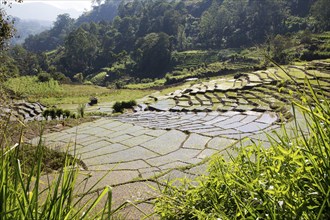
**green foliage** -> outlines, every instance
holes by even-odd
[[[76,82],[82,83],[84,78],[82,73],[78,73],[74,75],[73,78]]]
[[[230,160],[225,160],[223,156],[219,155],[214,156],[209,164],[208,175],[202,176],[194,180],[181,179],[179,187],[173,182],[166,186],[162,194],[156,201],[156,211],[164,219],[289,219],[330,219],[330,190],[329,183],[330,171],[329,167],[330,141],[330,104],[322,95],[318,96],[306,80],[306,85],[311,95],[301,103],[295,103],[302,111],[306,120],[308,135],[297,122],[293,130],[295,137],[288,135],[289,131],[283,127],[282,132],[268,135],[271,145],[268,149],[257,143],[236,149],[237,156],[230,156]]]
[[[26,39],[24,43],[24,47],[28,49],[29,51],[38,52],[48,51],[56,49],[59,46],[63,45],[64,41],[64,40],[67,36],[73,29],[74,19],[70,18],[70,15],[66,13],[67,14],[62,14],[58,15],[56,20],[53,25],[53,27],[49,30],[44,31],[37,35],[31,35]]]
[[[42,112],[42,116],[47,120],[49,119],[49,117],[53,120],[57,119],[74,118],[76,117],[75,114],[71,113],[70,110],[64,110],[60,108],[58,108],[52,107],[54,108],[48,108],[46,109]]]
[[[102,1],[97,0],[94,2],[98,3],[95,5],[94,3],[93,8],[93,10],[88,13],[85,13],[79,17],[76,21],[77,25],[84,23],[96,22],[97,23],[103,21],[112,21],[113,19],[117,14],[117,9],[120,2],[121,1],[115,1],[109,0],[105,1],[104,0],[102,6],[101,3]]]
[[[89,33],[81,27],[76,30],[72,31],[68,36],[65,41],[65,47],[64,60],[63,64],[68,73],[73,72],[84,72],[86,69],[91,68],[96,59],[98,39],[96,37],[93,33]]]
[[[22,167],[22,172],[25,173],[30,173],[34,171],[33,169],[35,165],[36,160],[35,159],[36,155],[40,150],[43,151],[43,155],[41,159],[40,169],[42,173],[52,173],[53,171],[57,171],[61,169],[65,163],[66,157],[71,157],[63,152],[55,151],[48,148],[44,146],[35,146],[26,144],[22,144],[19,150],[18,149],[18,153],[17,158],[21,161]],[[72,157],[69,159],[73,159]],[[80,163],[79,161],[76,162]]]
[[[17,77],[19,76],[19,70],[15,63],[15,60],[6,53],[4,51],[0,51],[0,60],[2,61],[0,65],[0,82],[5,81],[10,78]]]
[[[27,150],[27,154],[22,153],[22,148],[28,146],[21,144],[17,144],[12,147],[7,146],[5,136],[6,126],[2,127],[0,141],[1,145],[0,170],[0,190],[1,194],[0,201],[1,219],[110,219],[112,214],[111,211],[111,204],[112,192],[110,187],[105,187],[95,198],[90,198],[89,195],[97,184],[86,190],[81,195],[77,195],[76,186],[80,184],[84,184],[84,182],[78,182],[77,178],[79,174],[79,162],[75,157],[64,154],[58,155],[52,153],[40,144],[35,148]],[[57,174],[52,175],[52,180],[48,177],[46,180],[42,172],[47,161],[45,159],[50,156],[58,159],[53,158],[54,164],[48,164],[51,166],[60,168]],[[101,199],[105,199],[106,203],[104,207],[104,211],[99,213],[95,211],[96,204],[99,204]],[[33,153],[28,151],[33,149]]]
[[[114,112],[123,112],[124,109],[127,109],[132,108],[132,107],[137,105],[136,101],[134,100],[130,100],[132,101],[126,101],[118,102],[120,101],[115,102],[115,105],[114,103],[113,108]]]
[[[92,11],[83,15],[74,22],[67,14],[59,15],[52,29],[26,39],[24,46],[30,51],[47,53],[33,55],[19,51],[24,62],[19,62],[19,55],[15,59],[21,73],[29,75],[43,71],[51,73],[61,72],[72,79],[75,73],[82,73],[86,80],[98,85],[106,86],[117,80],[121,81],[130,78],[160,78],[173,69],[193,68],[204,63],[226,61],[227,55],[220,52],[216,54],[200,54],[196,56],[189,54],[186,61],[172,59],[172,51],[195,50],[209,50],[222,51],[229,48],[243,48],[264,43],[271,36],[285,35],[289,33],[295,33],[301,30],[320,31],[327,30],[328,10],[325,6],[328,0],[300,0],[294,1],[272,0],[230,0],[212,1],[208,0],[188,1],[153,1],[109,1],[97,1]],[[285,63],[296,57],[294,52],[282,50],[280,45],[279,54],[275,53],[275,59]],[[325,51],[321,51],[314,54],[304,53],[302,57],[313,57],[324,58],[329,54]],[[103,69],[108,67],[112,67],[111,71]]]
[[[20,70],[19,71],[20,75],[23,76],[36,75],[39,71],[40,67],[39,66],[39,60],[37,55],[25,49],[20,45],[15,45],[9,52],[9,57],[10,55],[12,59],[14,59],[16,67]],[[46,69],[45,72],[47,72]]]
[[[91,79],[90,81],[94,84],[99,85],[100,85],[104,84],[104,81],[107,75],[107,72],[101,72],[99,73],[92,78]]]
[[[272,0],[230,0],[212,1],[208,0],[188,1],[136,1],[98,1],[91,12],[83,15],[75,21],[66,14],[58,16],[53,28],[27,39],[23,47],[18,46],[13,49],[11,55],[21,75],[35,75],[41,72],[50,72],[54,79],[68,81],[65,77],[55,78],[54,73],[60,72],[73,79],[75,73],[82,73],[84,79],[98,85],[106,86],[117,81],[123,82],[133,78],[162,78],[168,72],[186,68],[191,72],[200,65],[222,61],[233,60],[224,49],[233,48],[245,48],[250,46],[262,44],[273,35],[273,58],[282,63],[288,63],[292,60],[297,59],[325,58],[329,57],[329,51],[320,48],[314,49],[323,42],[314,43],[298,51],[288,50],[289,43],[295,43],[292,36],[285,36],[304,30],[315,32],[328,30],[328,0],[300,0],[294,1]],[[191,53],[171,52],[184,50],[210,51],[206,54],[198,53]],[[248,60],[242,56],[236,60]],[[255,65],[256,59],[249,60]],[[30,52],[46,52],[34,54]],[[110,66],[112,70],[104,70]]]
[[[63,116],[66,118],[68,118],[72,115],[70,111],[68,110],[64,110],[63,112]]]
[[[77,108],[78,116],[82,118],[84,118],[85,112],[86,104],[79,104],[79,106]]]
[[[171,51],[169,37],[167,34],[160,32],[162,33],[151,33],[145,36],[142,40],[138,42],[138,48],[136,57],[137,61],[138,69],[142,77],[150,77],[154,78],[160,75],[165,72],[168,68],[171,60]]]
[[[147,81],[144,81],[142,78],[141,83],[131,83],[125,86],[125,88],[130,89],[140,89],[138,90],[144,89],[155,88],[164,86],[165,82],[166,79],[151,80],[147,79]]]
[[[280,35],[276,35],[273,39],[269,40],[272,42],[270,42],[272,49],[272,56],[274,61],[280,64],[287,64],[288,60],[288,55],[285,50],[291,46],[290,43],[291,43],[289,38],[286,38]]]
[[[11,18],[7,16],[7,15],[3,7],[1,7],[0,10],[0,50],[2,50],[4,48],[6,41],[12,37],[14,33],[13,22]],[[1,0],[0,3],[0,4],[5,6],[8,5],[10,6],[13,1],[11,0]],[[22,2],[22,0],[14,0],[17,2]]]
[[[52,77],[49,73],[43,72],[42,72],[37,75],[39,83],[40,82],[49,82],[52,78]]]
[[[54,120],[56,119],[56,109],[55,108],[51,108],[50,110],[49,108],[49,115],[53,121]]]
[[[52,78],[57,81],[61,83],[62,84],[67,84],[71,83],[71,79],[67,77],[62,73],[58,72],[55,72],[51,73]]]
[[[330,29],[330,15],[329,0],[317,0],[312,7],[311,11],[313,16],[317,19],[318,27],[321,30],[325,31]]]
[[[52,79],[51,79],[47,82],[39,82],[37,77],[33,77],[23,76],[24,77],[12,78],[10,79],[5,82],[4,85],[7,89],[11,90],[16,96],[28,96],[26,97],[38,95],[40,97],[56,96],[57,94],[61,93],[62,89],[58,82]]]

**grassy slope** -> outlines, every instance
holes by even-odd
[[[142,97],[155,91],[152,90],[144,90],[120,89],[122,90],[108,89],[104,87],[89,85],[59,85],[53,82],[47,83],[43,83],[37,82],[36,77],[22,77],[11,79],[4,85],[13,91],[15,95],[19,97],[24,98],[32,102],[37,101],[49,106],[61,104],[81,104],[89,102],[89,98],[93,96],[98,97],[100,102],[107,102],[127,100],[137,99]]]

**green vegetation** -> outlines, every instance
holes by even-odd
[[[74,161],[74,158],[70,155],[65,154],[67,153],[52,150],[49,148],[41,145],[39,146],[35,146],[27,144],[21,144],[20,149],[16,152],[18,153],[17,158],[21,163],[21,168],[23,173],[26,174],[36,171],[32,169],[34,169],[36,160],[36,154],[41,151],[43,152],[40,163],[40,169],[42,174],[47,173],[51,173],[55,171],[60,171],[66,163],[66,159],[68,159],[70,163]],[[75,163],[81,167],[85,167],[84,163],[78,159]]]
[[[174,180],[167,185],[156,202],[156,211],[164,219],[214,219],[218,218],[225,219],[296,219],[328,219],[330,216],[328,211],[330,207],[329,168],[330,138],[330,103],[321,93],[317,95],[310,85],[309,81],[305,81],[311,95],[307,97],[301,102],[295,102],[293,107],[298,107],[303,113],[307,130],[302,128],[298,122],[291,132],[283,126],[282,132],[275,132],[267,135],[271,145],[268,149],[262,146],[262,143],[256,143],[235,149],[236,156],[225,158],[221,155],[215,155],[211,160],[208,170],[208,174],[193,180],[181,179],[178,187],[178,181]],[[294,138],[288,134],[293,132]]]
[[[58,119],[76,118],[75,114],[70,112],[69,110],[64,110],[60,108],[56,108],[52,107],[54,108],[49,108],[45,110],[42,113],[42,115],[47,121],[49,117],[53,120]]]
[[[98,97],[99,102],[107,102],[124,100],[135,99],[141,98],[155,91],[153,90],[127,89],[116,90],[118,89],[108,89],[103,87],[91,85],[76,85],[64,84],[60,85],[57,81],[51,79],[47,82],[39,82],[38,77],[33,77],[23,76],[25,77],[12,78],[8,79],[4,84],[5,88],[12,92],[16,97],[21,97],[25,98],[30,101],[39,101],[44,104],[50,106],[62,104],[83,104],[87,103],[90,97]]]
[[[67,104],[82,104],[87,103],[90,97],[98,97],[98,103],[110,102],[117,101],[134,99],[138,99],[143,97],[151,93],[155,92],[155,90],[125,89],[108,89],[100,87],[95,86],[83,85],[62,85],[63,91],[59,96],[55,97],[47,97],[41,98],[35,97],[30,100],[38,100],[42,103],[50,106],[54,105]]]
[[[13,92],[15,96],[20,97],[51,97],[58,96],[62,91],[62,89],[58,82],[52,79],[46,82],[39,82],[38,77],[34,77],[22,76],[24,77],[12,78],[11,78],[4,83],[4,86],[8,89]]]
[[[76,20],[70,18],[68,14],[59,15],[52,28],[37,35],[31,36],[25,40],[23,46],[14,46],[7,52],[2,51],[2,56],[7,57],[0,68],[6,70],[6,78],[22,75],[38,75],[44,80],[50,77],[61,82],[67,82],[71,80],[79,83],[92,84],[122,88],[129,84],[145,83],[143,79],[164,80],[166,75],[166,84],[176,83],[190,77],[206,77],[225,74],[248,69],[261,69],[269,64],[260,55],[262,51],[277,62],[283,64],[299,60],[323,59],[330,57],[328,14],[327,0],[306,0],[300,1],[266,0],[262,1],[252,0],[227,0],[221,1],[211,0],[189,1],[184,0],[172,1],[153,0],[149,1],[136,0],[132,1],[121,1],[107,0],[105,1],[96,1],[92,11],[83,15]],[[211,64],[218,67],[216,69],[209,67]],[[159,86],[159,82],[155,82],[155,86]]]
[[[136,101],[134,100],[130,100],[132,101],[127,101],[117,102],[119,101],[115,102],[115,104],[113,106],[114,112],[123,112],[124,109],[129,109],[137,105]]]
[[[84,104],[80,104],[77,109],[78,115],[79,117],[84,118],[85,111],[86,105]]]
[[[86,191],[81,195],[76,195],[75,188],[78,185],[77,178],[79,170],[79,161],[73,157],[65,154],[51,152],[43,147],[41,143],[35,148],[19,143],[9,147],[6,142],[6,124],[1,124],[1,134],[0,141],[1,145],[0,170],[0,189],[1,195],[0,199],[1,219],[100,219],[111,219],[111,204],[112,192],[110,187],[106,187],[99,195],[92,199],[84,200],[94,188],[96,184]],[[46,177],[42,171],[47,171],[47,166],[59,170],[56,174]],[[105,203],[103,212],[95,212],[95,206],[103,199]],[[48,157],[52,157],[53,164],[47,164]]]
[[[299,0],[295,1],[275,0],[193,0],[166,1],[162,0],[134,1],[96,0],[92,11],[75,20],[67,14],[59,15],[51,29],[27,38],[23,45],[3,50],[13,33],[13,26],[4,9],[0,7],[0,102],[6,99],[2,96],[3,88],[13,97],[30,101],[39,101],[45,105],[78,104],[79,121],[85,116],[85,105],[91,97],[97,97],[100,103],[115,102],[113,108],[116,113],[136,105],[136,101],[121,101],[141,98],[153,92],[150,88],[164,88],[169,85],[183,82],[189,78],[215,77],[255,70],[262,70],[273,65],[269,60],[273,60],[281,64],[288,64],[317,59],[329,59],[330,52],[329,0]],[[260,110],[281,112],[287,120],[292,114],[285,109],[286,100],[293,100],[295,108],[299,107],[304,114],[308,132],[296,125],[293,129],[283,129],[282,133],[274,133],[267,135],[272,146],[267,149],[258,143],[236,149],[236,155],[229,158],[217,155],[212,158],[207,174],[194,180],[182,179],[179,187],[175,181],[169,183],[156,201],[156,212],[165,219],[328,219],[330,206],[329,171],[330,104],[327,98],[329,81],[328,67],[326,72],[318,72],[318,68],[325,64],[319,61],[300,69],[293,67],[291,76],[284,70],[267,71],[249,74],[263,85],[253,91],[244,90],[240,95],[237,91],[216,94],[196,95],[190,100],[186,97],[177,98],[179,106],[187,106],[197,100],[223,105],[222,110],[232,109],[231,105],[224,105],[218,98],[234,99],[244,104],[243,110],[267,104],[267,108]],[[75,195],[74,188],[77,184],[78,167],[84,164],[73,156],[48,150],[40,142],[37,147],[21,144],[22,134],[17,136],[17,143],[12,148],[6,136],[8,126],[5,122],[0,127],[0,215],[2,219],[110,219],[113,212],[111,208],[111,187],[106,187],[94,201],[87,198],[97,183],[81,195]],[[76,115],[55,107],[42,112],[46,118],[65,119],[61,125]],[[106,204],[100,213],[92,211],[101,200],[105,200]],[[50,181],[44,174],[51,170],[56,170]],[[270,79],[277,79],[275,84],[262,83]],[[309,89],[297,95],[300,87]],[[171,88],[161,91],[166,93],[175,89]],[[102,115],[107,113],[93,113],[89,115]],[[0,1],[6,5],[12,1]],[[312,69],[308,74],[305,69]],[[294,80],[298,85],[292,86]],[[293,132],[295,137],[288,136]],[[78,84],[64,84],[73,82]]]

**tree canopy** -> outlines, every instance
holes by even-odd
[[[6,6],[6,5],[10,7],[13,1],[9,0],[0,0],[0,48],[1,50],[4,46],[7,40],[11,38],[12,37],[14,32],[13,23],[12,19],[8,16],[7,15],[5,10],[1,6],[1,5]],[[22,0],[14,0],[17,2],[22,2]]]
[[[59,15],[52,28],[37,35],[31,36],[26,39],[23,47],[30,52],[39,54],[39,69],[50,72],[61,72],[72,78],[76,73],[81,73],[85,76],[96,74],[105,68],[120,66],[121,72],[132,77],[153,78],[161,77],[169,68],[173,60],[171,56],[173,51],[195,50],[219,50],[227,48],[241,48],[269,42],[269,38],[274,38],[278,35],[286,35],[303,30],[308,30],[312,32],[320,32],[330,30],[329,0],[294,0],[290,1],[282,0],[179,0],[175,1],[153,0],[96,0],[91,12],[86,12],[76,20],[72,19],[68,14]],[[1,42],[10,37],[10,24],[2,19],[5,11],[1,10],[1,17],[2,21]],[[42,57],[47,61],[42,61]]]

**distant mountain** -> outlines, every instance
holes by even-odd
[[[32,3],[18,4],[14,6],[16,7],[9,8],[6,10],[9,15],[23,19],[36,20],[55,21],[57,17],[57,15],[66,13],[70,14],[70,17],[75,18],[79,17],[82,13],[74,9],[70,9],[64,10],[48,4],[38,2],[30,2]]]
[[[16,30],[15,36],[11,39],[11,44],[19,44],[23,43],[26,38],[30,35],[35,35],[40,33],[46,30],[50,29],[53,24],[53,22],[52,21],[32,20],[25,20],[18,18],[14,18],[14,26]]]

